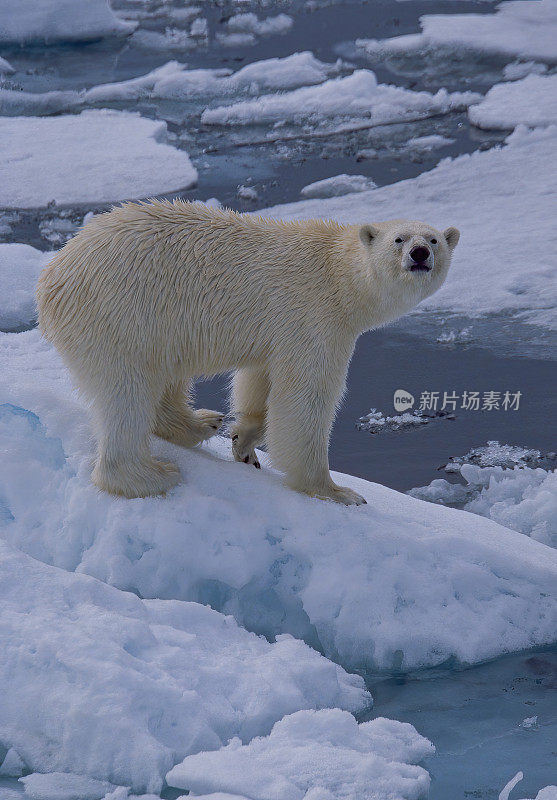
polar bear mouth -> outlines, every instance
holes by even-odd
[[[432,268],[431,266],[425,263],[415,263],[411,265],[410,265],[409,269],[413,272],[429,272]]]

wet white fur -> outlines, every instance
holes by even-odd
[[[98,433],[98,455],[92,479],[102,489],[129,497],[161,493],[174,486],[180,477],[176,466],[151,458],[148,436],[153,433],[183,446],[193,446],[215,433],[223,418],[217,412],[192,410],[188,396],[191,379],[234,370],[232,401],[236,422],[233,432],[235,458],[255,462],[254,447],[265,439],[274,465],[285,473],[288,485],[296,490],[346,503],[362,502],[358,495],[333,483],[328,468],[328,442],[336,407],[343,392],[348,364],[359,333],[401,316],[443,284],[459,233],[454,228],[442,233],[422,223],[399,220],[368,226],[345,226],[317,220],[284,223],[205,207],[198,203],[155,201],[147,203],[130,203],[94,218],[55,257],[39,278],[38,293],[40,330],[57,346],[83,392],[91,399]],[[432,272],[411,273],[404,267],[408,247],[437,238]],[[394,244],[395,236],[405,236],[404,246]]]

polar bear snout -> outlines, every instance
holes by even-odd
[[[429,271],[432,267],[432,254],[429,248],[423,245],[418,245],[411,248],[409,255],[410,260],[409,267],[410,271]]]

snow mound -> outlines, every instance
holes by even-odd
[[[34,323],[36,316],[36,310],[34,293],[36,283],[39,273],[54,254],[42,252],[26,244],[9,243],[0,245],[0,330],[5,331],[21,329]]]
[[[321,198],[341,196],[355,192],[360,192],[369,190],[375,188],[376,184],[369,177],[362,175],[355,175],[341,174],[306,185],[301,189],[300,194],[306,198]]]
[[[136,29],[136,23],[126,22],[118,18],[111,9],[108,0],[89,0],[78,4],[73,0],[2,0],[0,35],[0,44],[15,43],[19,44],[38,43],[54,44],[59,42],[82,41],[89,41],[111,36],[129,35]]]
[[[442,88],[434,95],[428,92],[417,92],[394,86],[378,83],[374,73],[368,70],[357,70],[350,76],[331,79],[315,87],[305,87],[281,94],[268,95],[252,100],[205,110],[200,120],[206,125],[245,125],[288,121],[297,122],[308,119],[347,118],[357,118],[365,120],[367,126],[420,119],[454,110],[467,108],[469,104],[478,100],[480,96],[470,92],[450,94]]]
[[[550,328],[557,328],[557,283],[554,279],[556,266],[557,238],[553,209],[557,203],[557,125],[528,131],[520,125],[507,139],[504,147],[444,160],[434,169],[415,178],[340,199],[308,200],[258,211],[262,215],[285,219],[327,218],[349,223],[402,218],[426,220],[440,229],[456,224],[462,233],[446,283],[435,295],[420,304],[420,309],[451,311],[473,317],[489,313],[514,312],[526,321]],[[528,239],[528,269],[525,273],[523,258],[509,258],[508,253],[524,253],[524,237],[527,230],[536,230],[536,235]]]
[[[165,144],[166,123],[143,118],[137,114],[104,110],[88,110],[80,114],[48,118],[28,117],[0,118],[0,140],[4,143],[0,165],[0,206],[26,208],[44,206],[53,200],[58,204],[96,203],[143,197],[188,188],[196,183],[197,173],[185,152]]]
[[[199,793],[225,792],[258,800],[360,800],[365,797],[375,800],[417,800],[428,797],[430,780],[427,771],[414,764],[435,751],[430,742],[416,732],[412,725],[380,718],[358,725],[349,713],[337,710],[314,712],[302,711],[289,716],[276,723],[268,737],[255,739],[244,747],[237,738],[218,751],[190,756],[168,773],[167,780],[169,785]]]
[[[547,125],[557,123],[557,73],[547,76],[533,74],[515,82],[498,84],[491,88],[484,99],[478,104],[468,109],[468,116],[473,124],[484,129],[512,128],[522,123],[529,126]]]
[[[347,508],[297,495],[282,486],[278,475],[266,466],[260,472],[231,460],[229,440],[218,439],[192,452],[157,440],[154,445],[158,454],[179,464],[185,480],[165,498],[125,500],[99,493],[90,483],[92,442],[84,407],[70,388],[68,375],[52,348],[35,331],[0,335],[0,374],[7,376],[0,388],[0,403],[4,403],[0,440],[5,457],[0,462],[0,531],[7,541],[42,561],[90,575],[144,597],[172,598],[206,603],[233,616],[242,626],[270,637],[285,632],[303,639],[348,668],[408,670],[442,663],[451,658],[463,663],[472,663],[557,639],[557,602],[553,592],[557,571],[557,553],[533,540],[476,515],[423,502],[364,480],[337,474],[336,479],[364,495],[370,504],[361,508]]]
[[[491,467],[481,467],[464,463],[459,469],[467,485],[449,483],[446,479],[436,479],[427,486],[409,490],[409,494],[414,497],[445,505],[451,505],[488,518],[552,547],[557,547],[557,473],[528,467],[508,469],[499,466]]]
[[[0,743],[15,750],[31,770],[45,772],[75,772],[142,791],[160,791],[166,771],[188,754],[219,747],[235,735],[248,742],[254,735],[267,734],[278,719],[301,708],[320,708],[329,705],[357,711],[370,703],[361,678],[351,676],[300,641],[284,635],[273,644],[240,628],[234,620],[200,604],[157,600],[145,601],[86,576],[43,564],[0,540],[0,681],[4,691],[0,712]],[[41,434],[39,422],[14,411],[11,418],[15,427]],[[39,458],[64,458],[53,439],[49,453],[45,447]]]

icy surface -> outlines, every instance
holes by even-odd
[[[460,473],[466,482],[465,485],[450,483],[444,479],[436,479],[427,486],[410,490],[409,494],[414,497],[445,505],[451,505],[488,518],[531,537],[552,547],[557,547],[557,473],[528,467],[508,469],[499,466],[491,467],[482,467],[464,463],[460,468]]]
[[[0,26],[0,43],[39,43],[54,44],[60,42],[94,40],[109,36],[127,35],[133,32],[137,24],[120,20],[111,10],[108,0],[89,0],[79,3],[74,0],[2,0],[1,12],[2,22]]]
[[[4,331],[17,329],[32,324],[36,317],[36,309],[34,295],[36,282],[39,272],[52,257],[52,253],[44,253],[26,244],[10,243],[0,245],[0,330]]]
[[[42,772],[71,771],[146,791],[160,791],[165,772],[187,754],[218,747],[235,735],[246,741],[269,731],[276,720],[298,709],[338,706],[355,711],[370,703],[361,678],[347,674],[300,641],[283,635],[274,645],[238,627],[234,620],[199,604],[158,600],[145,601],[88,577],[43,564],[0,540],[0,622],[2,646],[0,650],[0,681],[4,689],[0,713],[0,742],[15,749],[29,769]],[[65,461],[58,442],[46,438],[37,419],[16,410],[7,417],[4,409],[3,426],[11,425],[13,439],[26,430],[52,445],[37,454],[44,464]]]
[[[468,114],[472,123],[484,129],[512,128],[521,123],[530,126],[546,125],[557,122],[557,74],[547,75],[530,75],[521,80],[515,82],[499,84],[493,87],[479,104],[469,108]]]
[[[205,110],[201,118],[203,124],[218,125],[241,125],[290,121],[297,122],[309,119],[315,121],[336,120],[336,127],[347,129],[354,127],[355,122],[349,123],[346,119],[360,119],[360,126],[364,120],[367,127],[398,121],[416,120],[453,110],[466,108],[470,103],[478,100],[479,96],[471,92],[450,94],[441,88],[435,95],[428,92],[416,92],[399,87],[378,83],[374,73],[368,70],[357,70],[350,76],[331,79],[315,87],[306,87],[282,94],[266,95],[256,99]]]
[[[187,188],[197,181],[197,173],[185,152],[165,144],[166,123],[143,118],[136,114],[104,110],[89,110],[77,115],[48,118],[23,117],[0,118],[0,140],[4,143],[0,165],[0,206],[25,208],[43,206],[54,200],[58,204],[107,202],[142,197]]]
[[[429,774],[415,763],[433,752],[433,746],[410,725],[380,718],[358,725],[350,714],[337,710],[316,712],[302,711],[287,717],[275,724],[269,736],[255,739],[244,747],[237,738],[223,749],[210,753],[202,753],[187,758],[166,775],[169,785],[199,793],[222,791],[259,800],[361,800],[365,797],[371,800],[417,800],[428,797]]]
[[[245,627],[271,636],[282,631],[298,635],[347,667],[403,670],[444,663],[449,657],[469,664],[557,638],[557,605],[551,594],[557,573],[557,553],[537,542],[476,515],[423,502],[357,478],[337,474],[337,479],[367,497],[368,506],[348,509],[301,496],[283,488],[277,475],[266,467],[260,472],[230,461],[230,442],[221,438],[194,452],[156,441],[156,451],[179,463],[185,481],[165,498],[123,500],[99,493],[90,483],[92,449],[91,434],[83,406],[71,392],[68,377],[54,351],[33,332],[0,335],[0,372],[8,377],[0,389],[0,401],[32,412],[5,410],[0,434],[5,457],[0,463],[0,497],[4,505],[2,535],[13,544],[45,562],[86,573],[143,596],[201,601],[232,615]]]
[[[415,178],[377,189],[336,199],[310,200],[274,207],[259,213],[283,219],[332,218],[342,222],[366,222],[396,218],[423,219],[441,229],[454,224],[462,231],[447,280],[439,291],[420,305],[421,309],[452,311],[474,316],[489,313],[514,312],[525,321],[557,329],[557,283],[554,279],[557,236],[553,210],[557,202],[557,126],[529,131],[520,125],[502,148],[444,160],[434,169]],[[526,272],[523,258],[509,258],[509,253],[525,253],[525,235],[533,229],[537,235],[528,237]]]
[[[306,185],[301,189],[300,194],[306,198],[321,198],[341,196],[355,192],[367,191],[376,187],[376,185],[369,177],[362,175],[353,175],[341,174]]]
[[[524,776],[522,771],[520,771],[507,783],[499,795],[498,800],[509,800],[511,791],[522,781]],[[530,798],[530,800],[557,800],[557,786],[553,785],[554,786],[547,786],[539,791],[535,798]],[[522,800],[528,800],[526,797]]]

